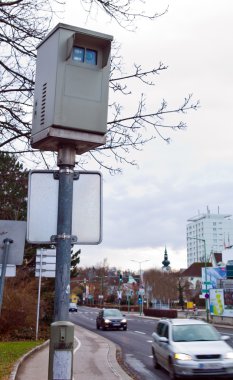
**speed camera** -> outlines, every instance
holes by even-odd
[[[110,56],[112,36],[64,24],[58,24],[39,45],[37,51],[37,59],[33,115],[31,144],[33,148],[38,148],[42,150],[56,151],[61,143],[65,142],[75,146],[76,152],[80,154],[105,143],[105,136],[107,129],[108,92],[109,88]]]

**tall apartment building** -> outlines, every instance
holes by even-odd
[[[228,246],[233,245],[233,220],[231,220],[231,215],[227,214],[211,214],[207,207],[207,213],[199,214],[196,216],[189,218],[187,222],[187,263],[188,267],[194,262],[205,262],[205,255],[208,262],[211,253],[221,252]]]

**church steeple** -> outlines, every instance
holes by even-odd
[[[170,270],[170,265],[169,267],[170,261],[168,259],[168,255],[167,250],[165,245],[164,258],[164,260],[162,262],[163,266],[162,269],[167,271]]]

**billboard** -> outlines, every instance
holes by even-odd
[[[210,289],[209,292],[210,296],[209,300],[210,306],[210,314],[215,316],[232,317],[233,317],[233,289]]]
[[[212,288],[215,289],[218,287],[217,280],[226,279],[226,267],[206,267],[202,268],[202,288],[205,289],[205,285],[207,285],[207,288],[210,289]]]

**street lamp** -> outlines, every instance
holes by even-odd
[[[139,285],[141,284],[142,280],[141,264],[145,262],[150,261],[149,259],[141,261],[136,260],[132,259],[129,261],[137,262],[139,265],[140,281]],[[142,297],[142,304],[140,304],[140,316],[143,312],[143,294],[141,295]]]
[[[145,262],[150,261],[149,259],[141,261],[137,261],[137,260],[132,259],[129,261],[137,262],[139,265],[140,281],[140,283],[142,279],[141,276],[141,264]]]
[[[205,239],[198,238],[194,237],[187,236],[187,239],[192,239],[196,240],[201,241],[204,243],[204,256],[205,272],[205,299],[206,313],[206,317],[208,323],[209,321],[209,312],[208,303],[208,299],[206,298],[208,293],[207,292],[207,274],[206,257],[206,243]]]
[[[100,283],[101,287],[100,286],[101,294],[100,296],[99,294],[99,301],[101,298],[102,302],[100,303],[104,304],[104,278],[108,278],[108,276],[104,275],[96,275],[95,277],[99,279],[100,279]]]

